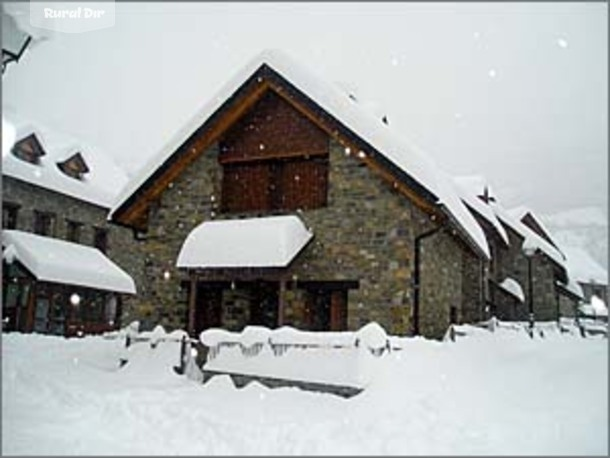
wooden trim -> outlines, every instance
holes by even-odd
[[[284,325],[284,321],[286,302],[286,279],[282,278],[279,283],[278,300],[277,326],[279,327]]]
[[[204,122],[202,134],[195,132],[191,137],[196,137],[187,141],[175,152],[165,162],[157,171],[160,175],[148,188],[146,182],[131,197],[137,196],[132,204],[114,218],[124,222],[129,222],[138,218],[140,214],[146,210],[150,201],[158,197],[172,181],[176,179],[181,172],[192,163],[237,120],[251,107],[256,103],[268,88],[266,81],[255,85],[251,92],[245,95],[238,103],[234,103],[231,110],[224,110],[221,117],[213,122],[211,126],[207,126],[207,121]],[[179,154],[178,158],[174,160],[175,154]],[[137,193],[141,194],[138,199]],[[154,174],[150,179],[154,179]]]
[[[223,158],[219,158],[219,163],[222,165],[227,165],[239,163],[258,162],[273,161],[280,160],[301,159],[309,157],[309,158],[324,157],[328,156],[328,151],[308,152],[310,151],[295,151],[293,152],[282,152],[281,154],[273,155],[252,155],[245,157]]]
[[[195,330],[196,307],[197,285],[196,275],[191,275],[189,297],[189,311],[187,328],[189,336],[194,336]]]

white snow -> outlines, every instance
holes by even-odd
[[[461,198],[466,205],[470,207],[491,224],[504,242],[508,245],[509,241],[508,237],[504,228],[498,219],[490,206],[477,197],[486,186],[482,178],[478,177],[467,176],[463,177],[454,177],[456,188]]]
[[[13,247],[14,257],[22,263],[38,280],[82,286],[117,292],[136,294],[136,289],[133,279],[123,270],[95,248],[16,230],[2,230],[2,244],[6,247]]]
[[[489,204],[493,209],[497,217],[519,234],[524,237],[522,248],[524,252],[531,249],[535,250],[539,250],[545,254],[559,265],[565,267],[565,257],[559,250],[524,224],[519,220],[510,215],[506,209],[496,202],[490,202]]]
[[[570,274],[576,281],[584,283],[596,283],[606,285],[608,284],[608,271],[604,268],[589,255],[584,249],[570,246],[564,246],[562,247],[567,259],[568,270]]]
[[[322,108],[378,151],[437,197],[439,203],[444,205],[467,237],[485,256],[489,257],[489,251],[484,233],[456,195],[449,178],[439,171],[438,167],[427,154],[398,134],[376,116],[368,112],[356,101],[352,100],[346,92],[338,86],[324,81],[280,51],[267,49],[254,58],[243,68],[206,104],[184,126],[141,170],[137,176],[123,189],[111,211],[111,215],[177,150],[179,146],[217,110],[259,67],[266,64],[295,86]]]
[[[154,349],[146,343],[135,343],[128,348],[129,363],[119,370],[118,361],[124,350],[124,340],[98,336],[75,339],[14,333],[2,334],[2,455],[368,455],[545,455],[608,456],[608,340],[601,337],[582,338],[576,333],[560,333],[556,325],[544,326],[544,339],[537,332],[532,340],[520,326],[498,324],[494,332],[462,325],[463,334],[455,343],[431,341],[421,338],[392,338],[393,345],[400,343],[401,348],[374,360],[380,364],[364,392],[350,399],[291,388],[269,389],[255,382],[237,389],[227,376],[217,376],[203,386],[173,372],[172,367],[179,363],[180,342],[162,341]]]
[[[177,267],[202,268],[224,267],[286,267],[311,239],[313,235],[298,217],[292,215],[245,219],[206,221],[195,228],[186,238],[181,248],[177,261]]]
[[[608,310],[607,306],[602,299],[594,295],[593,295],[589,303],[584,303],[579,306],[580,311],[589,316],[602,317],[608,317]]]
[[[568,282],[565,284],[558,281],[557,284],[559,284],[566,289],[581,299],[584,299],[584,294],[582,288],[579,283],[576,282],[572,276],[568,268]]]
[[[508,292],[519,299],[522,303],[526,300],[521,285],[514,279],[510,277],[506,277],[500,284],[501,287]]]
[[[112,206],[118,193],[126,184],[128,180],[125,172],[113,163],[108,154],[98,148],[83,142],[73,137],[56,131],[45,126],[38,122],[27,120],[16,114],[10,112],[5,114],[8,120],[16,129],[16,142],[34,133],[46,153],[42,158],[39,164],[31,164],[16,157],[10,153],[3,153],[2,164],[2,174],[63,194],[73,197],[107,208]],[[82,180],[75,179],[66,175],[57,167],[57,163],[65,160],[77,152],[81,153],[90,170]]]

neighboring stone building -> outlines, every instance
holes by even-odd
[[[509,211],[505,210],[491,192],[484,179],[477,177],[455,178],[462,198],[474,215],[486,234],[492,257],[490,265],[488,306],[490,315],[494,315],[503,320],[527,321],[532,313],[536,321],[546,321],[557,320],[560,315],[560,299],[565,302],[564,309],[570,308],[567,303],[575,300],[575,290],[569,282],[565,257],[544,227],[531,211],[520,208]],[[506,284],[515,286],[507,290]]]
[[[122,278],[124,270],[135,276],[142,270],[138,265],[140,257],[135,254],[131,230],[108,224],[107,214],[117,192],[127,181],[126,175],[98,150],[40,125],[28,122],[13,114],[8,114],[8,118],[16,128],[16,142],[11,152],[4,155],[2,163],[2,228],[8,232],[3,234],[3,329],[10,330],[48,332],[69,335],[81,332],[97,332],[115,328],[120,324],[121,298],[127,302],[135,300],[133,281]],[[102,255],[83,249],[73,244],[87,245],[98,249]],[[86,281],[87,271],[94,266],[101,270],[97,276],[92,274]],[[56,243],[56,238],[70,243]],[[74,264],[64,262],[72,259]],[[35,238],[26,233],[35,233]]]
[[[570,275],[581,288],[584,301],[590,303],[593,296],[596,296],[608,305],[608,271],[592,258],[584,249],[576,247],[566,246],[563,249],[566,255]]]
[[[393,334],[442,337],[450,323],[474,317],[483,308],[485,264],[489,256],[484,234],[455,192],[451,180],[439,171],[429,158],[399,138],[387,122],[365,112],[356,97],[318,79],[282,54],[267,52],[256,58],[195,116],[158,155],[154,167],[144,170],[123,192],[111,214],[112,221],[135,229],[146,264],[138,307],[130,312],[142,319],[172,327],[187,326],[192,334],[215,325],[238,330],[247,324],[262,324],[272,327],[289,324],[302,329],[321,330],[355,329],[373,319]]]

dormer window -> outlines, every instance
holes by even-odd
[[[79,153],[74,154],[74,155],[62,162],[57,163],[58,168],[65,174],[71,177],[79,180],[83,179],[85,174],[89,172],[89,169],[81,154]]]
[[[35,134],[30,134],[30,135],[18,141],[14,146],[12,150],[12,154],[22,160],[32,164],[40,164],[40,158],[46,154]]]

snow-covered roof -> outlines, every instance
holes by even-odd
[[[580,311],[586,315],[595,316],[608,316],[608,309],[606,305],[602,299],[596,296],[592,296],[590,303],[581,304],[579,307]]]
[[[475,191],[479,188],[472,185],[473,177],[467,176],[469,177],[454,177],[454,181],[456,184],[456,188],[463,202],[491,224],[504,242],[508,245],[509,241],[508,237],[504,228],[496,216],[492,208],[480,199],[478,196],[481,192]]]
[[[521,286],[518,281],[510,277],[506,277],[499,285],[502,289],[519,299],[520,302],[525,302],[525,298],[523,290]]]
[[[111,211],[111,216],[123,205],[130,196],[145,183],[162,164],[202,125],[260,68],[265,64],[307,96],[316,104],[337,120],[439,199],[438,203],[445,206],[451,218],[461,228],[463,233],[478,250],[489,258],[489,250],[484,233],[474,218],[464,206],[454,190],[452,181],[442,173],[430,157],[398,134],[378,117],[371,114],[339,86],[325,81],[310,72],[282,52],[275,50],[266,50],[254,58],[187,122],[181,130],[143,167],[138,175],[126,186],[117,199],[115,207]]]
[[[549,242],[554,246],[561,252],[561,251],[553,239],[551,231],[547,228],[540,218],[537,217],[535,212],[528,207],[523,205],[507,210],[507,213],[517,220],[521,221],[525,224],[524,218],[529,215],[533,219],[535,223],[539,228],[545,235]]]
[[[108,154],[71,136],[53,130],[37,122],[28,120],[14,113],[9,112],[3,114],[16,129],[16,143],[34,133],[46,154],[40,158],[40,164],[32,164],[22,160],[10,153],[3,154],[2,165],[2,174],[63,194],[107,208],[112,206],[119,190],[125,186],[128,180],[126,173],[114,163]],[[79,152],[89,168],[89,172],[81,180],[68,176],[58,168],[57,163],[65,160],[74,155]]]
[[[608,271],[598,263],[582,248],[570,246],[564,246],[562,248],[566,256],[569,275],[577,282],[586,283],[596,283],[606,285],[608,284]]]
[[[38,280],[50,282],[82,286],[91,288],[124,293],[135,294],[136,290],[133,279],[124,271],[105,256],[102,252],[95,248],[16,230],[2,230],[3,257],[9,262],[18,259]]]
[[[568,279],[567,283],[562,283],[564,282],[557,281],[557,285],[561,286],[561,287],[570,292],[579,298],[584,300],[584,294],[581,286],[570,276],[570,272],[568,270]]]
[[[524,238],[522,249],[525,251],[530,249],[540,250],[542,252],[560,266],[565,267],[565,257],[559,250],[531,229],[508,213],[501,205],[496,202],[490,202],[489,204],[493,209],[498,218],[514,230]]]
[[[184,242],[177,259],[177,266],[187,268],[219,268],[242,267],[286,267],[305,246],[311,239],[313,235],[298,217],[292,215],[244,219],[207,221],[194,228]]]

